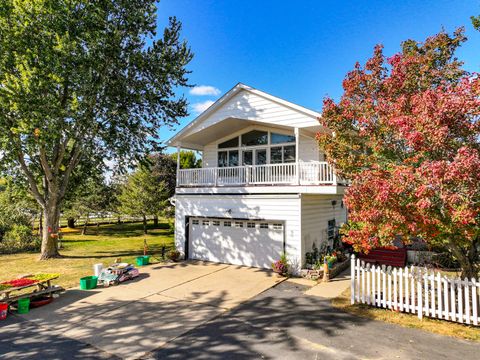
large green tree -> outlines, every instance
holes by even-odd
[[[176,162],[169,156],[158,154],[149,158],[146,164],[140,165],[135,172],[128,176],[121,190],[118,200],[120,207],[119,211],[124,214],[135,216],[143,217],[144,233],[147,234],[147,217],[152,215],[156,217],[161,214],[168,206],[168,199],[175,194],[175,184]]]
[[[3,0],[0,5],[0,141],[1,165],[18,171],[28,182],[30,190],[43,211],[45,223],[40,258],[45,259],[58,256],[56,237],[61,207],[71,178],[82,158],[88,158],[99,167],[113,159],[119,167],[125,166],[156,147],[159,126],[175,124],[178,118],[188,115],[186,98],[176,96],[175,90],[188,84],[186,66],[193,56],[186,43],[180,39],[181,24],[173,17],[161,36],[156,34],[156,0]]]

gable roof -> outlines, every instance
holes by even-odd
[[[252,94],[298,113],[311,120],[299,127],[307,127],[311,128],[319,125],[318,118],[322,115],[318,112],[314,111],[277,97],[262,91],[241,83],[238,83],[208,108],[187,125],[175,135],[167,141],[167,146],[175,146],[182,143],[181,139],[190,134],[197,128],[200,130],[202,128],[201,124],[224,106],[237,95],[243,91]],[[250,117],[250,122],[255,119]]]

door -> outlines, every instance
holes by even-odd
[[[267,164],[267,149],[256,149],[255,152],[255,165],[263,165]]]
[[[228,219],[206,218],[191,218],[189,247],[190,249],[190,258],[194,259],[240,265],[263,268],[270,268],[272,262],[280,258],[283,251],[284,227],[283,223],[279,221],[239,220]]]

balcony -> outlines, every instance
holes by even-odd
[[[195,169],[184,169],[178,171],[177,182],[177,187],[216,187],[247,186],[284,185],[338,185],[338,179],[332,167],[326,162],[300,162],[296,163],[290,163],[229,167],[215,167]]]

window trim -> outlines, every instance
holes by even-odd
[[[217,167],[236,167],[243,166],[243,151],[248,150],[262,149],[262,148],[266,149],[267,155],[267,160],[266,164],[284,164],[284,146],[293,146],[295,150],[295,155],[299,151],[297,148],[296,138],[295,133],[293,136],[295,140],[292,142],[281,143],[277,143],[273,144],[271,141],[271,136],[273,132],[278,134],[292,136],[291,134],[284,134],[281,132],[269,130],[265,130],[256,128],[253,128],[248,130],[237,135],[238,143],[238,147],[222,148],[219,147],[220,144],[229,141],[236,137],[234,137],[217,143],[216,148],[216,160]],[[244,146],[241,143],[241,139],[242,135],[255,130],[258,131],[263,131],[267,133],[267,144],[258,145]],[[282,163],[271,163],[271,147],[282,147]],[[229,151],[238,151],[238,165],[234,166],[230,166],[229,161]],[[219,152],[227,152],[227,162],[228,166],[219,166]],[[252,159],[253,164],[256,159]],[[293,164],[295,162],[288,162]]]

